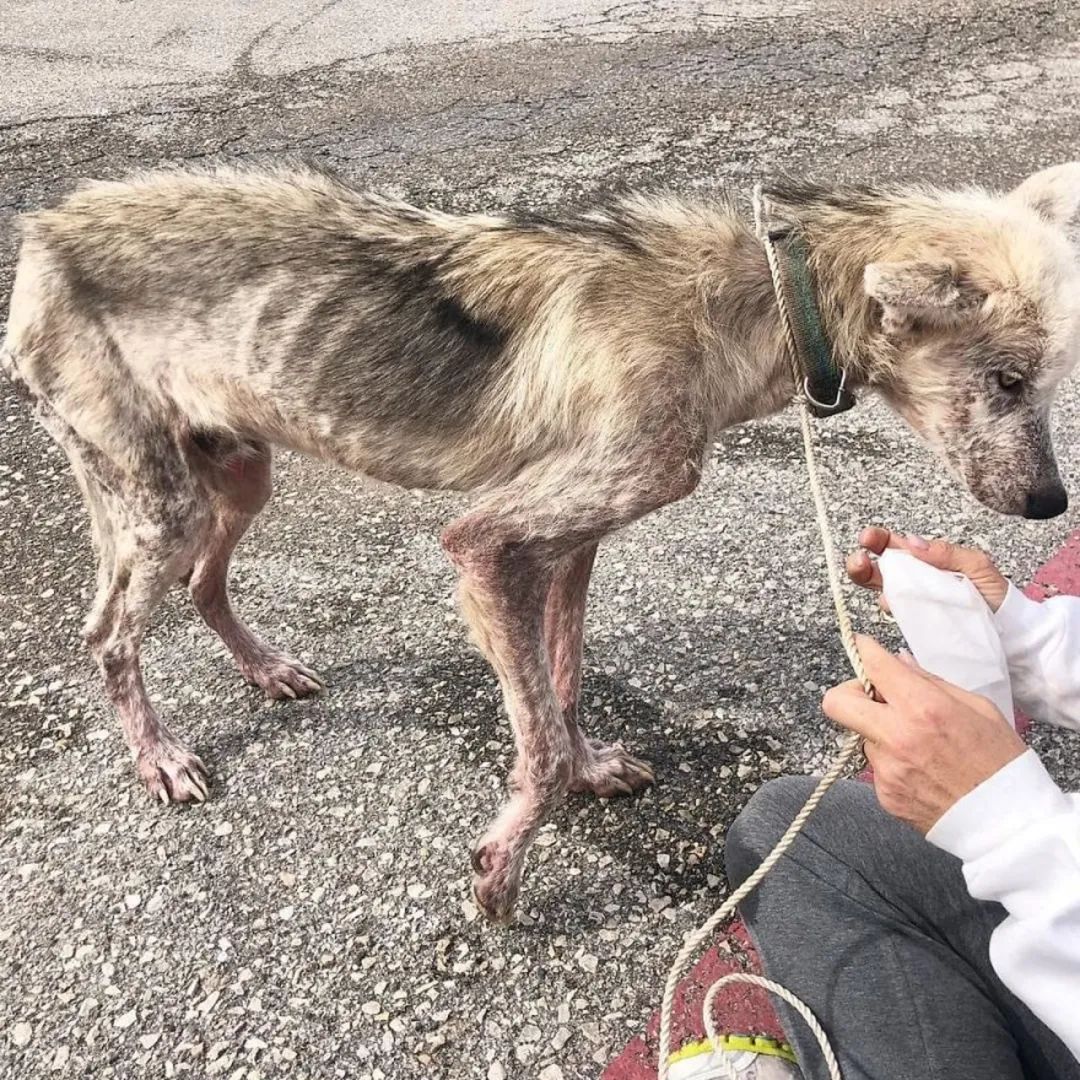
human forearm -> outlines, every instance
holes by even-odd
[[[962,860],[965,879],[973,898],[1001,903],[1007,914],[991,938],[991,962],[1002,981],[1052,1029],[1080,1061],[1080,863],[1080,796],[1068,796],[1056,785],[1032,750],[1005,766],[948,810],[930,831],[926,839]]]

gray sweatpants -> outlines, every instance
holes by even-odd
[[[974,901],[967,892],[958,860],[929,844],[914,830],[881,811],[871,786],[848,780],[831,790],[791,849],[740,909],[770,976],[808,1003],[828,1033],[846,1080],[1080,1080],[1080,1065],[1063,1045],[999,980],[989,962],[989,937],[1006,913],[999,905]],[[775,844],[815,785],[811,778],[787,777],[768,783],[755,795],[729,831],[726,849],[727,870],[733,888],[746,879]],[[827,1075],[817,1043],[794,1011],[778,1004],[783,1024],[807,1078],[825,1080]]]

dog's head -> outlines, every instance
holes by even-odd
[[[1080,162],[1040,171],[1009,194],[996,197],[970,192],[896,204],[890,215],[894,226],[887,259],[867,263],[863,270],[863,289],[871,301],[868,377],[894,409],[933,447],[980,501],[998,512],[1042,519],[1060,515],[1069,505],[1050,440],[1049,411],[1058,386],[1080,357],[1080,266],[1066,230],[1080,207]]]

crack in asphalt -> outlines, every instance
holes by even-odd
[[[246,157],[262,152],[332,150],[335,139],[352,138],[357,150],[346,158],[393,159],[393,150],[384,138],[381,148],[363,145],[368,134],[348,127],[370,119],[361,93],[347,116],[329,125],[311,124],[300,138],[268,139],[266,116],[274,103],[315,91],[325,96],[309,108],[296,110],[292,126],[306,113],[314,119],[329,101],[356,94],[356,76],[339,62],[303,69],[284,79],[260,77],[253,67],[254,51],[282,21],[261,29],[238,56],[228,77],[203,89],[198,98],[185,98],[183,83],[168,104],[123,109],[105,118],[92,113],[63,114],[0,125],[0,134],[25,131],[31,136],[0,147],[0,156],[9,161],[5,204],[24,207],[49,178],[42,165],[71,168],[111,161],[120,165],[156,151],[162,160],[197,162],[234,148]],[[961,56],[1009,47],[1012,58],[1023,43],[999,21],[1010,14],[1002,12],[974,24],[948,17],[880,32],[876,41],[850,40],[838,29],[825,27],[816,39],[775,42],[768,29],[743,27],[742,35],[725,35],[723,41],[689,37],[657,55],[626,56],[627,67],[678,78],[686,84],[707,83],[716,92],[794,92],[800,84],[819,88],[849,84],[853,78],[873,79],[883,66],[895,73],[907,67],[931,68],[947,29],[961,27],[969,31]],[[514,129],[511,118],[499,111],[518,104],[514,96],[491,101],[458,95],[437,107],[410,111],[381,99],[375,115],[391,126],[403,144],[430,134],[433,120],[452,117],[463,135],[493,146],[519,143],[546,129]],[[563,85],[540,105],[564,116],[576,106],[585,114],[598,102],[586,90]],[[1040,41],[1052,31],[1051,23],[1069,26],[1050,5],[1026,9],[1025,34],[1029,41]],[[192,146],[209,121],[231,122],[236,127],[209,146]],[[629,18],[639,5],[619,4],[603,13],[606,19]],[[456,152],[456,145],[436,145],[421,151],[436,160]],[[176,131],[154,132],[153,120],[176,120]],[[526,125],[540,109],[523,106],[518,121]],[[140,144],[122,150],[133,128]],[[84,151],[76,158],[65,149],[75,144]],[[614,48],[642,51],[640,42]],[[844,155],[850,159],[862,150],[848,147]],[[333,8],[326,3],[312,18]],[[86,143],[100,147],[87,154]],[[596,48],[582,42],[575,49]]]

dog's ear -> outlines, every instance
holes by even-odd
[[[1024,181],[1009,194],[1008,198],[1018,202],[1032,209],[1049,223],[1064,227],[1074,221],[1080,211],[1080,162],[1071,162],[1044,169],[1034,174]]]
[[[908,333],[918,326],[940,326],[954,323],[980,304],[986,296],[958,275],[954,266],[948,262],[878,262],[867,264],[864,273],[865,293],[881,305],[881,329],[888,337]]]

